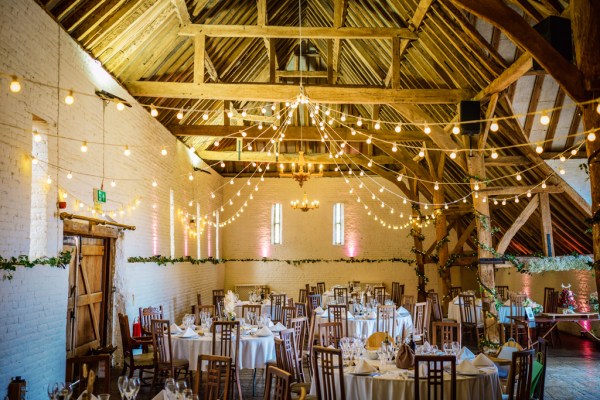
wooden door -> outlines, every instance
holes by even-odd
[[[67,342],[71,346],[67,350],[71,356],[87,355],[90,349],[105,345],[106,339],[106,310],[107,268],[108,264],[107,259],[107,244],[105,239],[78,237],[77,242],[77,255],[75,264],[70,273],[70,282],[69,305],[70,311],[67,336],[71,335]]]

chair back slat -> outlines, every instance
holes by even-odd
[[[346,400],[343,373],[343,366],[341,353],[341,349],[333,349],[321,346],[314,346],[312,360],[317,396],[319,400]]]
[[[215,307],[216,316],[219,317],[224,317],[225,313],[224,306],[224,297],[226,297],[222,294],[215,294],[217,295],[213,295],[213,304]]]
[[[295,303],[295,309],[296,317],[305,317],[308,315],[306,309],[306,298],[304,302],[301,302]]]
[[[337,304],[349,304],[348,288],[344,287],[340,287],[342,288],[334,288],[334,298]]]
[[[288,321],[296,317],[296,308],[292,306],[284,306],[286,307],[282,307],[281,319],[281,323],[285,326],[288,326]]]
[[[172,353],[170,325],[170,320],[155,319],[151,321],[153,343],[155,359],[155,364],[160,369],[172,369]]]
[[[377,305],[376,331],[389,333],[393,339],[396,335],[395,329],[396,323],[396,307],[393,305]]]
[[[201,305],[202,304],[202,300],[201,293],[197,293],[197,305]]]
[[[328,322],[339,322],[342,326],[342,337],[348,336],[348,320],[347,315],[348,309],[347,305],[343,304],[332,305],[328,306]]]
[[[195,317],[195,322],[198,326],[199,325],[201,320],[200,318],[200,314],[203,313],[208,313],[211,317],[211,318],[215,317],[215,306],[213,305],[197,305],[195,308],[194,306],[195,312],[194,311]]]
[[[150,306],[145,308],[139,307],[139,318],[142,330],[145,335],[152,335],[151,321],[154,319],[163,319],[163,308],[161,304],[160,306],[156,307]]]
[[[241,317],[246,319],[246,314],[249,312],[254,313],[255,316],[258,317],[262,315],[262,305],[258,304],[244,304],[242,307],[242,313]]]
[[[455,287],[450,287],[449,291],[450,299],[454,299],[455,298],[462,293],[462,287],[460,286],[453,286]]]
[[[466,325],[477,326],[478,324],[477,312],[476,308],[475,297],[474,295],[464,295],[460,294],[459,297],[459,306],[460,310],[461,322]]]
[[[462,339],[461,324],[457,322],[444,322],[438,321],[432,323],[432,328],[433,332],[432,337],[432,344],[437,345],[439,349],[443,349],[443,345],[447,343],[450,344],[453,342],[458,342],[462,349]]]
[[[424,341],[427,334],[427,330],[429,326],[429,308],[429,301],[424,302],[415,303],[413,316],[414,320],[414,325],[413,332],[414,336],[419,336],[423,338],[422,340]]]
[[[325,288],[325,282],[317,282],[316,291],[316,292],[322,296],[326,289]]]
[[[307,317],[297,317],[291,319],[288,324],[289,328],[294,330],[295,333],[296,347],[299,357],[301,356],[303,351],[307,333],[308,329],[308,321]]]
[[[198,373],[194,374],[193,392],[199,395],[204,400],[230,400],[229,383],[231,379],[231,367],[232,361],[231,357],[227,357],[204,354],[198,355]],[[200,366],[206,364],[206,371],[201,370]],[[206,375],[206,379],[202,379],[202,375]]]
[[[499,296],[503,302],[507,300],[508,300],[509,288],[508,286],[498,285],[496,287],[495,285],[496,293]]]
[[[283,294],[275,294],[271,293],[270,298],[271,296],[271,318],[273,322],[282,322],[282,308],[286,305],[286,301],[287,295]]]
[[[291,374],[279,368],[269,365],[266,372],[266,378],[264,396],[264,400],[291,400],[291,393],[290,382]]]
[[[338,349],[340,340],[343,336],[342,327],[342,322],[328,322],[324,323],[319,323],[318,325],[319,339],[320,346],[327,347],[331,345]]]
[[[306,303],[307,290],[305,289],[299,289],[299,293],[298,302],[301,303]]]
[[[556,313],[557,307],[557,302],[558,296],[553,295],[555,292],[558,293],[554,288],[546,287],[544,290],[544,299],[543,308],[545,312],[550,313]]]
[[[531,383],[532,379],[533,359],[535,350],[531,349],[529,350],[517,351],[512,353],[511,369],[510,370],[508,380],[508,400],[529,400],[530,398]]]
[[[412,318],[414,319],[414,307],[415,303],[413,295],[402,295],[402,306],[411,313]]]
[[[435,356],[415,355],[414,386],[415,400],[428,399],[448,399],[457,400],[456,387],[456,356]],[[427,367],[427,373],[426,377],[427,381],[427,391],[423,394],[421,393],[420,374],[421,372],[419,366],[421,363],[425,363]],[[449,395],[445,393],[444,378],[444,364],[450,365],[450,391]]]
[[[321,306],[321,295],[319,294],[309,294],[308,297],[307,306],[308,304],[308,314],[312,316],[313,312],[316,308]]]
[[[432,312],[431,317],[433,321],[442,321],[443,319],[443,314],[441,305],[438,294],[435,292],[430,292],[426,294],[429,299],[430,299],[432,308]]]
[[[374,297],[376,301],[380,304],[384,304],[387,299],[386,291],[384,286],[375,286],[373,290]]]
[[[215,355],[223,356],[232,358],[232,365],[237,366],[236,357],[239,353],[240,329],[240,321],[215,321],[211,327],[212,333],[212,354]]]
[[[283,369],[292,374],[292,382],[304,382],[304,376],[299,356],[298,355],[298,350],[296,340],[295,329],[287,329],[280,332],[280,336],[283,343],[283,353],[282,353],[284,361],[281,367],[278,361],[278,367]]]

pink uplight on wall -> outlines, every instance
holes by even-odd
[[[158,225],[156,216],[153,217],[152,228],[152,249],[153,255],[158,255]]]
[[[354,245],[355,244],[347,244],[346,249],[346,255],[351,258],[352,258],[356,256],[356,249]]]
[[[262,247],[262,249],[261,254],[263,258],[268,258],[270,254],[270,244],[268,243],[263,243],[261,247]]]
[[[184,228],[184,255],[187,256],[189,255],[188,248],[188,229],[186,228]]]

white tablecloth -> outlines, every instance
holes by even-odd
[[[458,303],[458,298],[456,298],[448,304],[448,318],[457,321],[459,324],[461,321],[460,306]],[[478,323],[483,323],[483,317],[482,312],[481,299],[476,299],[476,305],[477,319]]]
[[[348,337],[368,337],[377,331],[376,326],[376,319],[366,319],[362,317],[354,317],[348,319]],[[413,324],[412,319],[410,314],[401,314],[396,315],[395,324],[395,336],[402,335],[404,339],[412,332]],[[327,317],[317,316],[315,327],[315,332],[317,332],[319,323],[329,322]],[[388,333],[392,334],[391,327]]]
[[[414,400],[414,377],[408,374],[408,370],[401,370],[392,365],[387,365],[379,376],[359,376],[349,373],[349,369],[344,369],[344,384],[346,399],[353,400],[375,399],[380,400]],[[500,382],[496,368],[481,369],[481,374],[473,376],[465,376],[457,375],[457,399],[482,400],[498,400],[502,399]],[[427,380],[423,379],[419,381],[422,398],[426,398]],[[449,399],[450,379],[449,374],[445,383],[445,398]],[[314,380],[309,394],[316,395],[316,386]],[[379,366],[379,361],[368,361],[372,364]]]
[[[242,317],[242,309],[243,305],[248,305],[252,304],[248,301],[241,301],[236,304],[235,308],[235,312],[237,317],[240,318]],[[261,311],[262,314],[271,313],[271,307],[270,303],[268,304],[262,304]]]
[[[241,336],[240,343],[240,351],[237,357],[237,368],[246,369],[265,368],[266,361],[275,360],[275,348],[273,336],[262,337],[248,336]],[[188,339],[172,336],[173,357],[177,359],[185,359],[189,360],[190,370],[197,370],[197,361],[200,354],[212,354],[212,337],[209,333],[207,336],[201,336],[197,338]]]

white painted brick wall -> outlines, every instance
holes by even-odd
[[[137,196],[142,199],[135,211],[129,210],[116,221],[138,226],[135,231],[126,231],[117,244],[114,322],[117,312],[127,312],[132,323],[139,306],[163,304],[168,318],[178,319],[185,313],[199,291],[208,301],[212,288],[224,286],[224,266],[179,264],[162,267],[146,264],[127,264],[127,256],[169,255],[169,188],[175,190],[175,212],[195,212],[197,206],[187,207],[192,198],[200,202],[203,215],[209,211],[209,193],[222,184],[222,179],[217,175],[198,174],[192,183],[187,176],[192,170],[190,154],[173,136],[143,109],[86,53],[32,0],[0,0],[0,71],[55,86],[59,75],[58,38],[60,33],[60,86],[93,95],[96,89],[105,90],[133,102],[133,108],[118,113],[113,104],[107,105],[103,132],[102,102],[94,96],[75,95],[75,105],[68,106],[63,103],[66,90],[57,95],[56,89],[24,81],[22,92],[15,94],[8,92],[9,78],[0,77],[0,255],[7,257],[30,253],[30,249],[52,256],[61,250],[62,225],[54,215],[58,184],[69,192],[69,211],[82,212],[74,208],[73,197],[91,203],[92,189],[101,185],[101,179],[88,177],[81,174],[102,175],[104,159],[104,176],[123,179],[112,189],[109,180],[104,182],[108,197],[107,210],[129,203]],[[45,399],[43,385],[64,379],[68,271],[45,267],[36,267],[30,270],[18,269],[13,280],[0,282],[0,397],[4,396],[11,376],[21,375],[29,382],[29,399]],[[31,244],[32,142],[32,113],[45,120],[63,137],[77,140],[48,138],[48,156],[51,163],[66,168],[58,173],[54,167],[48,168],[54,182],[47,191],[46,225],[41,217],[33,233],[36,242]],[[187,254],[197,257],[195,238],[185,238],[183,224],[178,217],[175,222],[176,257]],[[214,233],[201,236],[203,255],[214,254]],[[122,146],[101,146],[103,142],[130,146],[133,155],[125,158]],[[79,149],[83,140],[88,140],[89,151],[84,156]],[[163,144],[169,150],[169,157],[160,156]],[[73,171],[73,180],[66,180],[67,169]],[[120,339],[116,334],[112,341],[120,347]],[[159,183],[157,189],[150,186],[153,178]],[[219,196],[212,202],[221,202]]]

